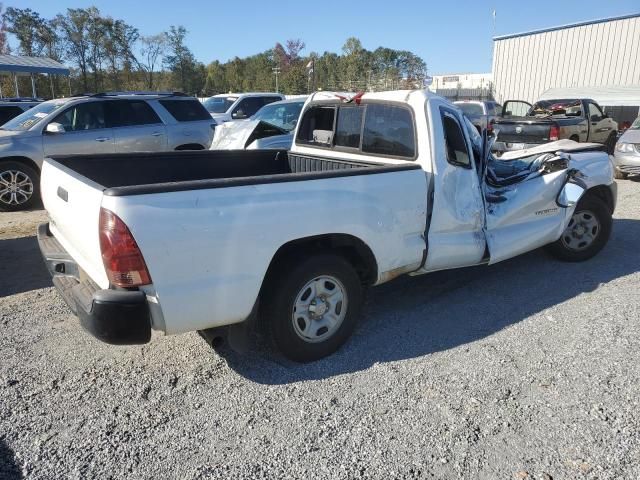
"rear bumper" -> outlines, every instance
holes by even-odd
[[[77,264],[50,232],[48,223],[39,225],[37,235],[39,247],[45,263],[53,279],[53,283],[71,310],[79,319],[82,326],[98,339],[104,342],[117,345],[147,344],[151,337],[151,317],[145,294],[141,291],[101,289],[80,271]]]

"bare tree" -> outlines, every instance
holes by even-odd
[[[154,75],[156,67],[161,64],[167,48],[167,35],[163,31],[162,33],[150,36],[145,36],[140,39],[141,42],[140,57],[137,62],[139,66],[145,73],[145,80],[149,90],[153,90],[154,82]]]

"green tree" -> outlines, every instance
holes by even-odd
[[[182,26],[171,26],[167,34],[167,45],[168,53],[164,59],[164,63],[174,76],[174,84],[179,86],[183,92],[199,94],[204,86],[205,76],[205,71],[204,66],[198,63],[190,50],[185,44],[185,38],[188,31]]]
[[[65,52],[68,59],[78,67],[81,76],[82,86],[85,92],[89,90],[88,83],[88,79],[90,56],[90,49],[89,34],[96,9],[94,6],[89,9],[67,9],[67,15],[58,14],[55,19],[55,25],[59,29]]]

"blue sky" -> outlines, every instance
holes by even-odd
[[[103,13],[122,19],[135,26],[145,35],[157,33],[173,25],[184,25],[189,32],[187,42],[197,59],[205,63],[258,53],[290,38],[301,38],[308,46],[302,53],[330,51],[340,52],[343,42],[350,36],[358,37],[366,48],[372,50],[380,46],[413,51],[427,62],[429,73],[489,72],[491,68],[493,25],[491,11],[496,10],[496,35],[506,34],[600,18],[640,12],[640,3],[636,0],[550,0],[439,2],[430,6],[426,1],[405,0],[398,2],[374,0],[364,1],[325,0],[320,2],[247,0],[233,2],[194,0],[181,3],[160,1],[138,0],[106,0],[63,2],[47,0],[4,0],[4,5],[36,10],[44,17],[49,18],[69,7],[97,6]]]

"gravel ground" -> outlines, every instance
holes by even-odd
[[[14,479],[87,479],[334,478],[623,479],[640,478],[640,248],[640,182],[622,180],[612,239],[601,255],[583,264],[563,264],[538,251],[495,266],[401,279],[371,291],[362,321],[353,339],[335,355],[310,365],[294,365],[262,347],[243,355],[228,352],[216,353],[196,334],[156,338],[143,347],[115,347],[102,344],[83,332],[52,287],[38,256],[36,241],[30,234],[43,212],[0,214],[0,263],[3,273],[0,288],[0,477]]]

